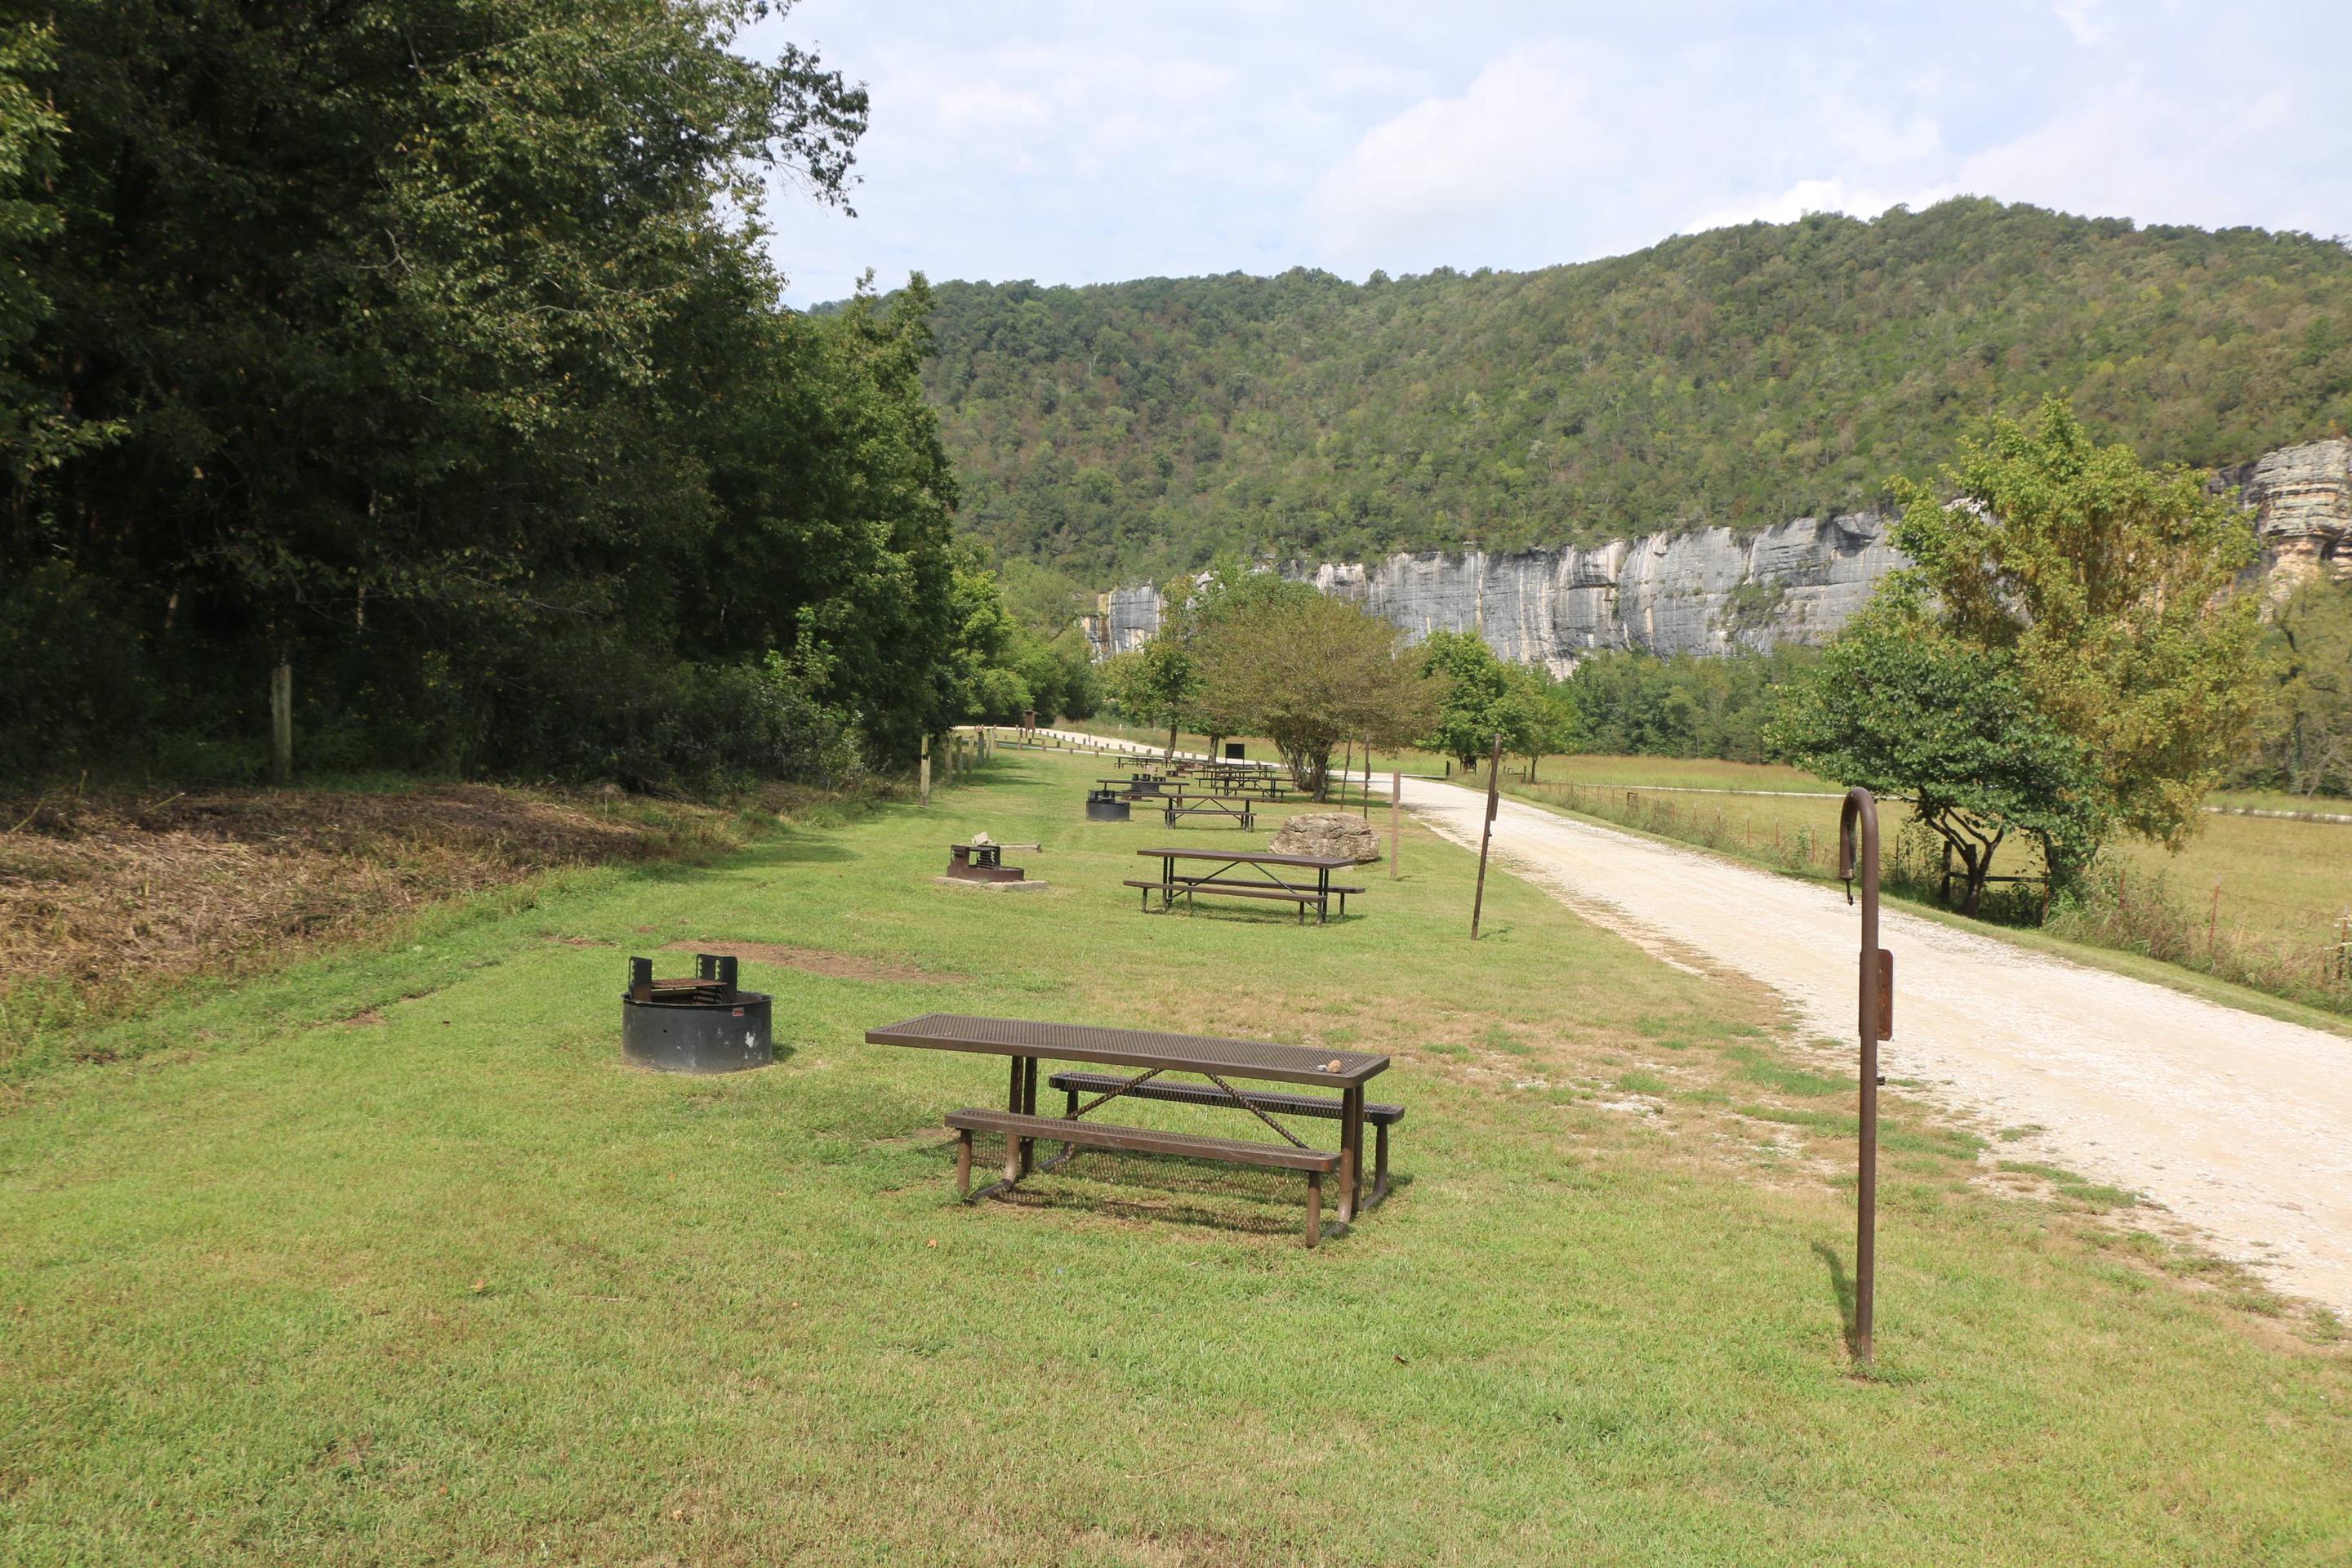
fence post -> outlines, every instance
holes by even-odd
[[[1390,864],[1391,879],[1397,879],[1400,876],[1398,861],[1401,841],[1401,769],[1391,773],[1391,823]]]
[[[1493,823],[1497,810],[1499,765],[1502,755],[1503,736],[1498,731],[1495,735],[1488,773],[1488,790],[1484,822],[1471,934],[1473,940],[1477,941],[1483,907],[1483,894]]]
[[[919,768],[919,789],[921,805],[928,807],[931,801],[931,739],[928,732],[922,737]]]
[[[1850,887],[1858,873],[1862,886],[1860,960],[1858,969],[1858,1033],[1860,1037],[1857,1236],[1853,1353],[1858,1363],[1866,1367],[1872,1361],[1874,1310],[1875,1209],[1879,1040],[1891,1036],[1892,957],[1879,947],[1879,827],[1874,795],[1858,785],[1848,792],[1841,810],[1837,870]]]

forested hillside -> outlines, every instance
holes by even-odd
[[[1081,583],[1192,567],[1231,547],[1335,559],[1475,538],[1492,548],[1582,542],[1675,524],[1753,525],[1874,501],[1890,472],[1927,472],[1995,412],[2021,414],[2050,392],[2068,395],[2088,424],[2153,459],[2224,465],[2352,425],[2352,255],[2336,242],[2300,235],[2156,228],[1967,198],[1865,223],[1830,215],[1682,237],[1632,256],[1529,273],[1436,273],[1354,285],[1321,272],[1156,280],[1085,288],[951,283],[938,289],[938,356],[925,374],[962,483],[962,526],[1007,555],[1055,565]]]

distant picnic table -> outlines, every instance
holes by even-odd
[[[1043,1168],[1056,1169],[1081,1146],[1168,1154],[1306,1173],[1310,1195],[1305,1245],[1314,1246],[1319,1234],[1322,1179],[1338,1172],[1339,1219],[1351,1221],[1362,1205],[1364,1126],[1370,1119],[1381,1129],[1381,1167],[1374,1201],[1385,1194],[1386,1128],[1403,1115],[1402,1106],[1366,1107],[1364,1085],[1390,1066],[1386,1056],[1130,1029],[933,1013],[867,1031],[868,1043],[1009,1058],[1006,1110],[970,1107],[950,1113],[945,1121],[959,1133],[958,1189],[971,1202],[1008,1189],[1034,1169],[1036,1142],[1062,1142],[1066,1152]],[[1279,1144],[1086,1121],[1087,1113],[1120,1096],[1229,1106],[1245,1111],[1284,1138]],[[1128,1079],[1063,1073],[1055,1079],[1071,1097],[1064,1117],[1037,1115],[1038,1063],[1042,1058],[1141,1070]],[[972,1139],[978,1133],[1002,1134],[1007,1141],[1003,1177],[977,1194],[970,1190]],[[1339,1120],[1339,1151],[1312,1149],[1272,1118],[1281,1112]],[[1337,1097],[1242,1090],[1227,1080],[1234,1079],[1336,1089]],[[1209,1079],[1206,1085],[1158,1082],[1166,1073],[1189,1073]],[[1079,1088],[1102,1090],[1083,1107],[1076,1102]]]
[[[1334,885],[1331,874],[1358,865],[1352,858],[1286,855],[1273,852],[1167,847],[1137,850],[1138,855],[1162,860],[1161,875],[1157,881],[1129,879],[1124,885],[1142,889],[1142,907],[1149,911],[1153,891],[1161,894],[1161,912],[1168,912],[1178,896],[1191,902],[1198,894],[1292,902],[1297,906],[1300,921],[1310,906],[1317,911],[1319,924],[1328,921],[1331,900],[1336,897],[1344,918],[1346,896],[1365,891],[1362,887]],[[1179,871],[1179,861],[1213,863],[1206,872]]]

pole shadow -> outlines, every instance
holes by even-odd
[[[1827,1244],[1818,1241],[1812,1244],[1812,1249],[1827,1268],[1841,1315],[1843,1340],[1851,1354],[1856,1347],[1856,1306],[1854,1283],[1845,1269],[1842,1254]]]

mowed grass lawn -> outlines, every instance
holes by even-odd
[[[894,805],[839,826],[795,829],[709,868],[586,872],[551,882],[537,904],[445,921],[400,949],[318,964],[119,1027],[0,1108],[0,1562],[36,1563],[2324,1563],[2352,1552],[2352,1371],[2329,1323],[2130,1229],[2124,1194],[2030,1195],[2045,1173],[1999,1171],[1979,1138],[1895,1102],[1885,1152],[1876,1376],[1853,1375],[1841,1337],[1852,1242],[1851,1088],[1751,990],[1660,965],[1507,876],[1489,880],[1486,940],[1465,941],[1472,859],[1423,834],[1328,929],[1256,911],[1146,918],[1120,882],[1168,828],[1080,820],[1088,762],[1011,754],[927,811]],[[937,1008],[1193,1030],[1391,1052],[1373,1097],[1406,1102],[1391,1202],[1305,1251],[1296,1177],[1089,1153],[1009,1201],[959,1206],[941,1113],[1000,1095],[1001,1063],[864,1045],[867,1026]],[[626,1069],[616,1058],[625,957],[673,942],[785,944],[827,956],[745,966],[770,991],[786,1058],[765,1072],[698,1080]],[[1047,847],[1014,853],[1051,890],[1009,895],[934,885],[948,842],[976,829]],[[1160,1106],[1122,1112],[1243,1133],[1213,1112]]]

